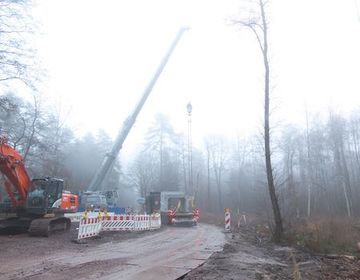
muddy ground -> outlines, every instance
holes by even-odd
[[[77,244],[70,241],[76,237],[76,225],[73,225],[71,231],[66,233],[58,233],[46,238],[30,237],[26,234],[0,236],[0,279],[65,279],[62,273],[79,274],[78,279],[117,279],[117,274],[109,274],[112,266],[133,266],[137,273],[141,266],[128,256],[120,258],[116,254],[103,260],[95,256],[93,260],[76,261],[80,264],[66,265],[67,261],[71,263],[71,258],[81,256],[80,259],[89,252],[102,255],[110,243],[112,247],[118,246],[123,251],[121,244],[126,244],[134,238],[139,238],[137,243],[143,242],[147,244],[150,242],[157,243],[156,248],[162,247],[167,248],[173,238],[164,241],[165,236],[174,236],[175,232],[166,228],[162,229],[163,233],[159,232],[119,233],[102,234],[101,238],[87,240],[85,244]],[[327,255],[316,255],[298,248],[274,245],[270,240],[269,236],[259,233],[254,225],[242,226],[238,231],[226,234],[226,243],[224,249],[214,254],[196,269],[178,279],[195,280],[206,279],[210,280],[219,279],[323,279],[360,279],[360,262],[359,257]],[[89,278],[86,273],[90,265],[95,268]],[[164,275],[164,268],[170,269],[169,265],[164,263],[159,271]],[[172,251],[165,254],[165,260],[173,258]],[[204,233],[201,233],[194,244],[198,244]],[[147,272],[141,279],[152,279]],[[181,239],[175,240],[176,246],[181,246]],[[180,269],[181,265],[177,264],[176,269]],[[121,276],[126,272],[121,269]],[[176,279],[170,277],[163,279]],[[201,259],[198,255],[197,262]],[[135,279],[140,279],[134,274]],[[173,254],[177,255],[175,249]],[[184,267],[188,265],[183,262]],[[150,260],[154,258],[150,256]]]
[[[48,237],[30,237],[27,233],[15,234],[14,235],[8,234],[1,234],[0,237],[0,265],[7,264],[12,259],[16,260],[18,256],[33,258],[37,256],[50,255],[55,251],[62,250],[72,252],[80,252],[89,247],[93,247],[95,245],[111,242],[120,242],[132,238],[144,237],[145,236],[150,235],[154,232],[149,231],[137,232],[122,232],[120,234],[109,232],[102,233],[101,237],[83,240],[81,246],[75,246],[76,244],[78,223],[72,223],[71,230],[66,232],[57,232]]]
[[[274,279],[309,279],[313,280],[324,279],[350,280],[360,279],[360,260],[358,257],[342,255],[320,255],[307,252],[301,248],[290,247],[285,244],[278,246],[272,243],[269,237],[258,233],[253,225],[244,226],[236,232],[228,233],[228,241],[222,252],[214,253],[205,263],[182,278],[188,280],[243,279],[255,279],[259,280]]]
[[[216,251],[221,251],[225,242],[224,236],[220,229],[212,225],[202,224],[189,228],[179,227],[164,227],[160,230],[144,232],[114,232],[102,233],[100,238],[92,239],[80,244],[71,242],[72,237],[76,234],[76,226],[68,233],[58,233],[47,238],[35,237],[30,237],[25,234],[10,236],[0,236],[1,249],[0,254],[0,280],[4,279],[45,280],[49,279],[56,280],[66,280],[70,279],[85,280],[91,279],[114,280],[120,279],[127,280],[145,280],[149,279],[166,280],[177,279],[200,265]]]
[[[36,276],[39,277],[33,279],[42,279],[40,274],[47,270],[49,265],[46,260],[52,259],[54,255],[72,256],[76,256],[84,254],[90,249],[97,246],[108,243],[120,243],[130,239],[146,237],[155,233],[149,231],[139,232],[125,232],[117,233],[107,232],[102,234],[101,237],[83,240],[80,244],[75,242],[77,235],[77,230],[78,224],[73,223],[70,231],[64,232],[59,232],[55,233],[49,237],[31,237],[26,233],[10,235],[1,233],[0,238],[0,280],[5,279],[31,279]],[[38,275],[34,267],[35,260],[44,260],[42,266],[40,266]],[[66,266],[63,270],[66,271]]]

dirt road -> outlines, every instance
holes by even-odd
[[[248,280],[286,280],[291,279],[314,280],[356,280],[360,279],[360,257],[356,256],[340,255],[323,255],[312,253],[307,250],[301,250],[301,248],[290,247],[285,244],[281,246],[276,245],[270,241],[270,236],[256,230],[256,226],[249,225],[231,233],[231,239],[227,239],[227,243],[222,252],[216,252],[207,260],[205,264],[191,271],[183,280],[231,280],[235,279]]]
[[[25,236],[0,236],[0,242],[2,247],[0,253],[0,279],[22,279],[33,280],[52,279],[56,280],[65,279],[103,279],[107,280],[118,279],[176,279],[204,262],[213,252],[222,250],[225,238],[220,229],[214,226],[201,224],[196,227],[190,228],[169,228],[156,232],[143,234],[126,240],[105,236],[100,240],[95,240],[85,244],[72,244],[68,238],[53,236],[47,239],[33,238]]]

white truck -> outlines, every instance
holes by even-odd
[[[161,221],[163,225],[190,226],[197,225],[199,218],[199,210],[194,207],[194,199],[192,196],[188,196],[181,192],[150,192],[150,195],[146,197],[146,207],[147,213],[160,213],[161,217]]]

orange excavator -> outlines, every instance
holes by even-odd
[[[72,212],[76,212],[79,205],[78,196],[64,190],[64,181],[61,179],[45,177],[46,178],[38,178],[31,180],[25,167],[22,156],[13,148],[7,142],[5,138],[0,138],[0,172],[3,176],[4,186],[11,203],[11,207],[16,214],[15,217],[10,218],[0,221],[0,231],[10,232],[27,230],[32,236],[48,236],[53,231],[70,229],[71,223],[69,218],[64,217],[64,213]]]

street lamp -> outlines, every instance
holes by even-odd
[[[191,116],[192,110],[192,106],[190,102],[189,102],[186,107],[187,108],[188,116]]]
[[[189,176],[188,174],[189,181],[188,185],[191,193],[192,191],[193,193],[193,184],[192,157],[192,133],[191,124],[192,106],[190,102],[189,102],[186,107],[188,115],[188,168]],[[185,192],[186,194],[186,190],[185,188]]]

